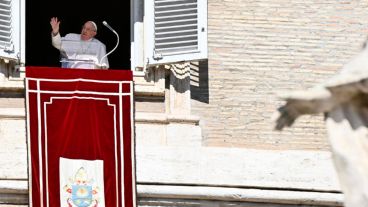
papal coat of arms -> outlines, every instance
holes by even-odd
[[[80,167],[75,174],[75,176],[69,178],[69,183],[65,185],[63,189],[66,193],[68,195],[66,199],[66,201],[68,205],[68,207],[98,207],[99,205],[99,187],[95,184],[94,180],[89,178],[87,173],[85,169],[82,167]]]

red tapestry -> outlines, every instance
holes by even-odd
[[[135,199],[136,192],[135,185],[133,119],[133,87],[131,71],[105,70],[66,69],[43,67],[27,67],[26,71],[27,129],[29,164],[29,188],[30,198],[29,202],[31,207],[80,207],[131,207],[136,206]]]

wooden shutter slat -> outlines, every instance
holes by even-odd
[[[12,36],[11,17],[11,1],[1,0],[0,1],[0,44],[0,48],[4,48],[10,45],[12,41]]]
[[[189,47],[193,48],[197,48],[198,40],[198,24],[197,5],[197,1],[190,0],[170,1],[159,0],[155,0],[155,6],[154,10],[155,18],[155,51],[164,54],[170,53],[172,48],[178,49],[182,48],[183,52]],[[196,32],[186,37],[180,34],[183,32],[187,32],[189,31]],[[165,37],[159,36],[165,33],[169,33],[167,32],[172,32],[170,37]]]
[[[145,12],[146,16],[145,21],[145,34],[146,44],[149,51],[145,52],[145,56],[148,65],[152,65],[178,61],[198,60],[207,58],[207,0],[152,0],[145,3]]]

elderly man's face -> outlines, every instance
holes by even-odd
[[[81,39],[84,40],[88,40],[92,38],[97,34],[96,29],[93,24],[94,23],[88,22],[87,22],[83,25],[81,33]]]

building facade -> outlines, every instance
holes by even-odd
[[[258,0],[254,1],[236,0],[225,0],[139,1],[131,0],[132,22],[132,69],[135,75],[135,115],[138,206],[342,206],[343,199],[334,170],[322,115],[302,117],[292,127],[280,132],[273,130],[274,124],[271,117],[282,103],[277,94],[286,91],[309,88],[328,79],[356,54],[360,51],[368,33],[368,3],[362,0],[350,1],[340,1]],[[22,95],[25,59],[4,57],[1,64],[0,148],[1,165],[0,176],[0,206],[27,206],[27,163],[24,103]],[[150,22],[152,15],[158,17],[169,8],[183,8],[175,15],[186,14],[196,17],[194,22],[196,34],[191,33],[179,45],[183,51],[172,53],[173,48],[166,48],[160,44],[174,45],[181,35],[163,39],[155,32],[175,26],[165,21],[159,28],[151,28],[160,22]],[[25,30],[21,23],[12,27],[15,33],[24,34]],[[188,55],[188,47],[199,55]],[[182,35],[187,31],[177,30]],[[16,9],[17,4],[9,0]],[[25,53],[20,46],[20,54]]]

